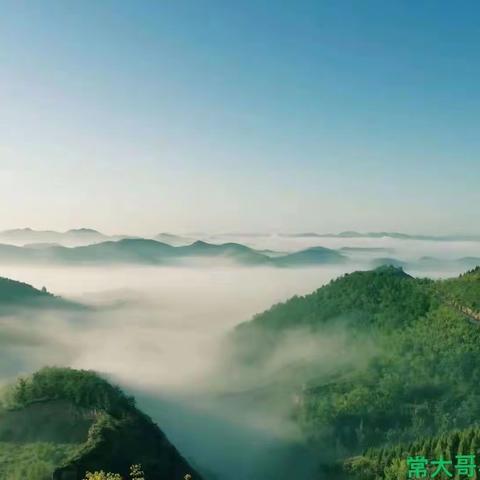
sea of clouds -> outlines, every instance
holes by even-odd
[[[112,266],[96,267],[0,266],[1,276],[29,283],[38,288],[45,286],[54,294],[94,306],[92,312],[22,311],[15,315],[0,317],[0,380],[5,383],[18,375],[27,374],[45,365],[57,365],[96,370],[137,396],[140,407],[153,417],[180,451],[196,465],[219,479],[246,480],[250,478],[279,479],[290,477],[309,478],[314,461],[297,427],[282,406],[266,410],[250,393],[291,362],[304,357],[321,359],[323,364],[334,364],[340,352],[345,351],[345,339],[340,330],[314,340],[298,332],[285,343],[267,370],[230,390],[221,370],[223,340],[235,326],[274,304],[315,290],[338,276],[363,267],[364,258],[344,265],[289,269],[236,267],[231,265],[162,267]],[[387,248],[396,258],[413,259],[426,255],[448,259],[480,255],[480,244],[473,242],[441,242],[382,239],[328,239],[267,236],[238,238],[234,240],[262,249],[293,251],[311,246]],[[450,269],[428,272],[432,277],[443,277],[459,273]]]

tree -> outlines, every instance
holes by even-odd
[[[119,474],[107,473],[103,472],[105,471],[101,471],[97,472],[93,472],[95,473],[87,472],[87,473],[84,480],[122,480],[122,478]]]
[[[87,472],[84,480],[123,480],[120,474],[101,471],[95,472]],[[130,466],[130,474],[129,476],[131,480],[145,480],[144,473],[140,464]]]

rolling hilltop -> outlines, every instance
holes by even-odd
[[[178,452],[152,420],[137,409],[133,399],[92,372],[57,368],[45,368],[25,379],[20,379],[14,384],[8,387],[1,398],[0,421],[0,478],[11,480],[82,480],[86,472],[103,470],[117,472],[127,479],[130,465],[142,464],[147,479],[167,480],[183,479],[186,474],[191,474],[193,480],[201,480],[200,476]]]
[[[29,264],[38,263],[75,264],[104,264],[119,263],[151,265],[172,265],[197,259],[214,259],[230,261],[240,265],[267,265],[280,267],[343,263],[347,258],[337,251],[319,247],[309,249],[299,252],[277,256],[272,256],[237,243],[212,244],[201,241],[196,241],[190,245],[174,246],[154,240],[137,238],[96,243],[91,245],[74,247],[53,246],[48,244],[40,248],[38,245],[21,247],[10,245],[0,245],[0,261],[6,263],[16,263]]]

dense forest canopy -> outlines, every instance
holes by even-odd
[[[66,400],[79,407],[104,411],[117,416],[133,408],[134,404],[134,399],[125,395],[119,387],[112,385],[93,371],[68,369],[64,368],[46,367],[25,378],[21,378],[5,392],[3,401],[6,408],[24,407],[33,402],[52,400]]]

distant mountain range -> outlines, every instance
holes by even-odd
[[[474,268],[480,265],[480,257],[464,257],[453,259],[443,259],[429,256],[425,256],[415,261],[405,261],[392,257],[386,257],[376,258],[370,261],[369,265],[372,269],[381,266],[391,266],[403,268],[409,270],[419,271],[450,270],[458,270],[460,271]]]
[[[89,264],[122,263],[156,265],[169,265],[195,259],[222,259],[232,261],[237,264],[246,265],[268,265],[282,267],[287,267],[339,263],[343,262],[348,258],[336,251],[320,247],[315,247],[294,253],[279,255],[267,254],[237,243],[212,244],[201,241],[197,241],[189,245],[175,247],[155,240],[143,239],[123,239],[116,241],[108,241],[85,246],[73,247],[55,246],[48,245],[41,247],[35,245],[22,247],[10,245],[0,245],[0,262],[7,263],[36,263]]]
[[[50,244],[56,244],[64,246],[84,246],[96,243],[125,239],[146,238],[151,239],[174,246],[183,246],[191,244],[196,240],[201,239],[215,240],[239,238],[255,238],[272,236],[273,234],[259,233],[228,233],[213,235],[202,233],[191,234],[185,236],[167,232],[163,232],[153,237],[148,237],[132,235],[108,235],[90,228],[83,228],[73,229],[63,232],[51,230],[36,230],[29,228],[20,228],[0,231],[0,243],[12,244],[19,246],[31,245],[38,246],[46,246]],[[284,233],[274,234],[273,236],[288,238],[338,238],[342,239],[355,238],[371,238],[375,239],[386,238],[401,240],[448,241],[480,241],[480,235],[427,235],[407,234],[399,232],[367,232],[346,231],[338,233],[319,233],[311,232],[288,234]]]
[[[65,232],[61,232],[49,230],[34,230],[30,228],[23,228],[0,231],[0,242],[17,245],[34,244],[57,244],[74,246],[75,245],[86,245],[100,242],[108,240],[116,240],[127,237],[123,235],[109,236],[95,230],[87,228],[72,229]]]
[[[364,265],[369,268],[385,265],[390,265],[416,270],[430,270],[442,268],[462,269],[475,267],[480,264],[480,258],[473,256],[451,260],[429,257],[423,257],[415,261],[395,258],[393,248],[365,246],[342,246],[339,250],[316,246],[293,252],[285,252],[266,249],[257,249],[235,242],[220,243],[222,235],[213,236],[213,243],[165,232],[159,234],[152,239],[122,235],[106,235],[96,230],[85,228],[75,229],[62,232],[24,228],[0,232],[0,264],[118,264],[175,265],[192,262],[196,259],[211,260],[225,260],[235,264],[253,266],[258,265],[289,268],[350,263],[357,265]],[[395,232],[377,232],[363,233],[348,231],[335,234],[302,233],[282,236],[292,238],[341,238],[345,239],[364,238],[390,238],[404,240],[452,241],[480,241],[480,237],[470,236],[433,236],[411,235]]]
[[[190,265],[199,260],[206,261],[226,261],[236,265],[253,266],[266,266],[282,268],[295,268],[326,265],[339,265],[349,263],[359,265],[363,264],[369,268],[385,265],[391,265],[413,270],[428,270],[444,268],[463,269],[480,265],[480,257],[465,257],[449,260],[431,257],[423,257],[417,260],[408,261],[390,256],[392,249],[376,248],[344,247],[336,250],[318,246],[288,253],[269,250],[257,250],[242,244],[231,242],[220,244],[207,243],[199,240],[187,245],[174,246],[153,239],[133,238],[125,238],[117,241],[109,240],[82,246],[69,247],[48,243],[39,243],[20,246],[0,244],[0,264],[59,264],[64,265],[87,264],[95,265],[104,264],[173,265]]]
[[[403,240],[415,240],[438,241],[480,241],[480,235],[426,235],[408,234],[397,232],[367,232],[345,231],[338,233],[328,233],[324,234],[311,232],[294,234],[281,234],[281,236],[288,237],[323,238],[389,238]]]
[[[116,241],[126,239],[145,238],[140,236],[124,235],[108,235],[93,229],[87,228],[72,229],[64,232],[49,230],[36,230],[29,228],[15,229],[0,231],[0,243],[4,243],[19,246],[25,246],[39,248],[54,246],[84,246],[109,241]],[[154,237],[154,240],[174,246],[188,245],[194,242],[197,238],[186,237],[174,234],[163,232]]]

